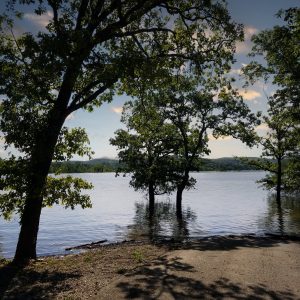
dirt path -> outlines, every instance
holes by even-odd
[[[300,299],[300,244],[292,243],[280,243],[269,247],[257,247],[249,248],[245,247],[229,250],[200,250],[196,249],[172,251],[162,258],[157,260],[150,265],[138,269],[111,283],[101,291],[101,299],[222,299]]]
[[[127,299],[253,299],[289,300],[294,299],[300,299],[300,242],[286,239],[280,239],[247,237],[217,237],[196,241],[187,245],[176,245],[124,244],[113,246],[106,246],[83,254],[64,257],[54,257],[35,262],[22,269],[16,269],[5,263],[0,264],[0,299],[47,299],[62,299],[66,300],[81,299],[108,299],[112,300]]]

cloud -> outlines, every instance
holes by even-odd
[[[252,26],[245,26],[244,31],[245,40],[250,40],[253,35],[258,33],[259,31],[258,29]]]
[[[53,13],[49,11],[47,11],[47,12],[41,15],[39,15],[32,13],[26,13],[24,14],[24,18],[41,27],[46,27],[50,21],[53,17]]]
[[[241,75],[242,73],[241,69],[231,69],[229,73],[229,74],[233,75],[234,74]]]
[[[114,113],[119,114],[121,114],[123,110],[123,107],[121,106],[114,106],[112,107],[111,108],[111,109]]]
[[[246,100],[251,101],[262,96],[260,93],[254,90],[246,90],[248,91],[243,90],[239,90],[239,94]]]
[[[251,51],[252,47],[251,37],[255,34],[256,34],[260,31],[258,29],[252,26],[245,26],[244,31],[244,36],[245,40],[242,42],[237,42],[236,45],[236,53],[241,54],[249,53]]]
[[[258,131],[268,131],[269,129],[268,125],[266,123],[262,123],[256,127],[255,130]]]
[[[249,42],[238,42],[236,45],[236,53],[241,54],[249,53],[252,47],[251,43]]]
[[[229,73],[229,74],[233,75],[237,74],[235,75],[241,75],[243,74],[242,69],[243,68],[247,66],[247,64],[245,63],[241,63],[241,68],[232,68]]]

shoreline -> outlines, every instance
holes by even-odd
[[[175,240],[174,238],[167,236],[157,236],[157,238],[151,240],[147,238],[125,240],[113,242],[109,242],[105,240],[96,241],[84,244],[81,244],[65,248],[64,252],[46,255],[37,255],[37,260],[42,259],[57,257],[63,257],[71,255],[76,255],[84,253],[90,250],[105,248],[119,247],[126,244],[133,245],[141,245],[150,244],[160,246],[169,246],[171,249],[175,247],[190,247],[194,243],[198,243],[210,241],[233,240],[237,241],[247,239],[253,239],[263,241],[271,240],[280,241],[300,241],[300,235],[277,234],[269,233],[259,234],[251,233],[246,234],[239,234],[217,235],[202,236],[198,237],[194,236],[179,240]],[[0,261],[11,261],[14,257],[5,258],[7,257],[0,257]]]
[[[177,243],[173,241],[168,243],[150,243],[146,241],[132,241],[103,245],[83,252],[79,254],[70,254],[62,256],[41,257],[24,268],[18,269],[10,265],[8,260],[0,261],[0,299],[42,299],[136,299],[188,299],[192,298],[209,299],[251,299],[259,290],[262,296],[256,299],[300,299],[300,237],[256,237],[251,235],[237,236],[217,236],[200,239],[187,243]],[[241,294],[245,294],[245,298],[241,298]]]

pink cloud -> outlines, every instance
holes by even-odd
[[[119,114],[121,114],[123,110],[123,107],[121,106],[114,106],[112,107],[111,108],[111,109],[114,113]]]

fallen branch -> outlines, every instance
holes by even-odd
[[[88,244],[84,244],[72,247],[66,248],[64,249],[67,251],[69,251],[75,249],[91,249],[96,247],[108,241],[105,238],[104,240],[96,241],[98,242],[93,242]]]

